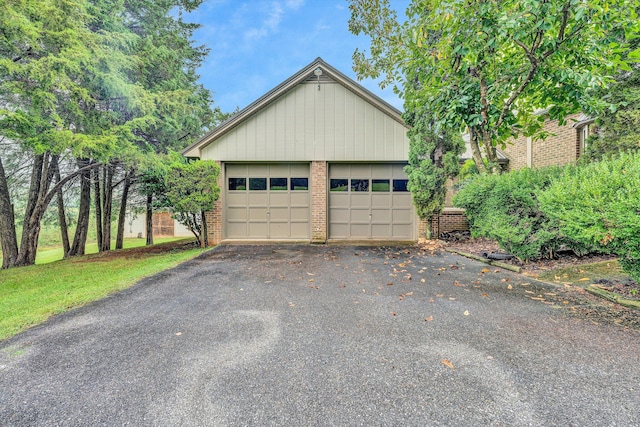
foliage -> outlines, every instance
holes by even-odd
[[[148,252],[142,251],[138,248],[86,256],[79,259],[68,259],[43,265],[36,265],[18,269],[0,271],[0,340],[5,339],[19,332],[44,321],[52,315],[64,312],[104,297],[114,292],[131,286],[141,279],[177,265],[200,254],[200,249],[175,250],[175,243],[170,243],[167,247],[171,251],[159,252],[163,245],[158,245]]]
[[[74,164],[95,168],[104,162],[108,171],[116,164],[130,167],[123,172],[126,179],[149,152],[165,152],[171,148],[181,148],[197,138],[222,116],[218,109],[211,110],[211,95],[198,81],[196,71],[206,57],[207,49],[193,44],[192,33],[199,26],[182,21],[182,11],[192,11],[200,5],[201,0],[143,0],[132,2],[113,0],[23,0],[16,2],[3,2],[0,20],[0,136],[19,144],[19,152],[29,153],[33,166],[26,204],[24,219],[16,221],[24,225],[19,253],[15,236],[15,219],[9,213],[13,202],[6,185],[6,173],[0,173],[0,214],[9,220],[0,221],[0,237],[5,253],[11,252],[7,266],[31,264],[35,259],[40,223],[55,192],[52,173],[60,157],[75,158]],[[105,215],[109,215],[113,196],[109,178],[95,187],[104,189],[102,204],[106,205]],[[56,180],[66,186],[74,177],[83,173],[79,166]],[[79,231],[88,226],[89,205],[78,216]],[[83,187],[81,200],[88,201],[88,187]],[[105,227],[105,241],[109,240],[110,227]],[[7,160],[3,151],[0,163]],[[78,246],[84,246],[82,239],[78,238]],[[8,166],[13,170],[14,162],[10,161]],[[121,209],[127,205],[123,199]]]
[[[405,170],[409,179],[408,188],[412,194],[413,201],[419,216],[425,219],[429,219],[441,212],[443,208],[447,189],[446,182],[457,175],[459,168],[459,155],[464,149],[464,144],[460,135],[453,134],[446,132],[439,132],[434,128],[429,116],[409,113],[405,113],[405,121],[412,127],[408,133],[410,142],[409,157],[409,163]]]
[[[165,181],[167,198],[177,219],[191,230],[200,244],[206,245],[206,236],[204,212],[213,209],[215,202],[219,198],[220,190],[218,183],[218,177],[221,169],[217,163],[207,160],[186,161],[177,160],[170,165],[167,171]]]
[[[579,254],[585,254],[593,249],[591,245],[572,240],[562,233],[558,222],[541,209],[537,197],[537,192],[549,186],[563,174],[562,168],[549,168],[534,170],[527,168],[501,175],[478,175],[465,183],[454,197],[454,204],[465,209],[473,236],[495,239],[502,248],[523,260],[529,260],[553,257],[555,252],[562,247],[573,250]]]
[[[626,51],[626,41],[638,33],[639,25],[634,7],[636,0],[583,1],[573,0],[512,0],[463,2],[456,0],[413,0],[407,10],[407,20],[400,23],[388,0],[350,0],[351,18],[348,28],[355,34],[365,34],[372,39],[369,53],[354,52],[354,68],[359,77],[383,78],[381,85],[393,84],[404,100],[406,110],[411,111],[418,106],[430,112],[435,119],[436,128],[469,132],[474,161],[481,172],[486,172],[483,157],[488,161],[490,172],[499,173],[496,147],[521,132],[536,137],[541,133],[544,116],[533,114],[538,108],[549,107],[549,119],[563,120],[567,115],[579,111],[598,111],[606,103],[599,98],[589,96],[588,89],[605,84],[611,71],[617,68],[629,69],[623,55]]]
[[[640,191],[640,153],[623,153],[610,159],[567,170],[563,176],[557,178],[553,184],[537,194],[541,209],[550,217],[559,222],[563,234],[586,245],[593,245],[604,251],[615,253],[619,258],[620,265],[635,281],[640,281]]]
[[[640,63],[634,63],[630,70],[622,70],[615,75],[615,81],[608,88],[599,90],[593,96],[599,96],[617,107],[603,111],[598,117],[596,122],[597,130],[588,140],[586,153],[580,159],[589,160],[600,160],[605,157],[616,154],[621,151],[640,150]],[[640,39],[632,40],[632,46],[637,47],[640,43]]]

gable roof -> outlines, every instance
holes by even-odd
[[[402,125],[406,127],[400,111],[356,82],[325,62],[319,57],[312,62],[246,107],[228,119],[183,150],[182,154],[187,157],[199,157],[202,149],[239,125],[248,118],[296,86],[308,80],[317,80],[322,81],[328,79],[335,81],[360,97]],[[313,73],[317,68],[321,69],[322,75],[318,77]]]

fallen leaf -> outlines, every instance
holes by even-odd
[[[453,370],[454,368],[454,366],[452,362],[447,359],[442,359],[441,362],[443,364],[449,368]]]
[[[395,285],[391,282],[388,282],[387,285],[388,286],[392,286]]]
[[[450,269],[455,270],[459,269],[459,267],[455,265],[450,265]]]
[[[314,282],[314,281],[313,277],[312,279],[307,280],[310,282]]]
[[[588,281],[591,279],[584,277],[586,278],[581,278],[577,281],[583,282],[581,281]]]
[[[430,303],[434,303],[434,299],[432,298],[430,298],[429,301]]]
[[[563,304],[567,305],[570,303],[566,300],[562,302],[564,303]]]
[[[545,301],[545,299],[541,297],[530,297],[530,299],[538,301]]]
[[[510,283],[507,288],[508,289],[510,290],[514,288],[513,287]]]
[[[430,317],[426,317],[424,320],[427,322],[429,322],[433,321],[433,316],[428,316]]]
[[[490,270],[486,268],[483,268],[481,271],[481,273],[486,273],[490,272]]]
[[[482,296],[484,297],[488,297],[488,294],[487,293],[483,293]]]
[[[306,274],[310,276],[314,276],[316,274],[308,272]]]
[[[534,292],[527,290],[525,290],[525,292],[530,294],[534,294]]]
[[[294,303],[290,302],[289,305],[290,307],[294,307],[296,305]]]
[[[425,283],[427,281],[423,278],[419,281],[421,281],[421,283]]]

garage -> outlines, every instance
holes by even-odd
[[[308,163],[288,163],[284,164],[225,164],[225,195],[224,234],[226,239],[277,240],[308,240],[310,236],[310,184]]]
[[[329,206],[329,239],[344,240],[415,240],[414,221],[415,216],[410,193],[407,188],[408,179],[403,170],[404,164],[344,164],[336,163],[329,166],[328,202]]]

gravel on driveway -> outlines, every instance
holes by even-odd
[[[60,316],[0,344],[0,426],[342,426],[640,426],[640,331],[599,323],[572,315],[572,303],[562,298],[562,289],[451,254],[427,254],[414,247],[375,247],[288,245],[222,246],[176,268],[146,279],[128,290]]]

